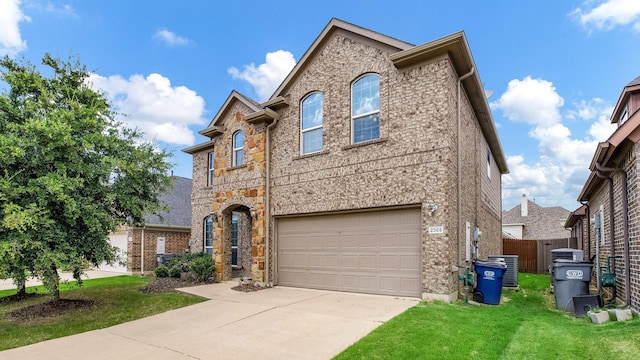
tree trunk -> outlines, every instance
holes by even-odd
[[[17,295],[21,296],[26,295],[26,286],[25,282],[22,282],[21,284],[17,286]]]
[[[60,300],[59,279],[57,268],[55,264],[54,264],[52,265],[51,266],[51,280],[54,280],[52,289],[51,290],[51,294],[53,301],[57,301]]]

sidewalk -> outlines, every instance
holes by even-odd
[[[129,275],[129,273],[114,272],[99,270],[91,270],[84,272],[86,273],[82,276],[82,280],[117,276],[124,275]],[[5,280],[0,280],[0,290],[14,289],[16,288],[11,279]],[[72,272],[62,272],[60,275],[62,281],[68,280],[70,281],[74,281]],[[34,278],[30,278],[26,284],[27,287],[40,285],[42,284],[40,280]]]

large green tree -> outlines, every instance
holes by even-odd
[[[0,61],[1,78],[5,84],[0,96],[0,278],[12,278],[20,292],[27,277],[36,275],[50,292],[53,299],[59,299],[59,268],[73,269],[78,281],[86,263],[96,265],[117,261],[116,254],[108,241],[108,234],[122,224],[142,225],[145,215],[161,210],[158,195],[170,185],[168,153],[143,140],[140,133],[115,120],[115,113],[104,94],[93,89],[88,82],[90,72],[76,59],[62,60],[46,54],[43,58],[43,73],[26,60],[18,60],[6,57]]]

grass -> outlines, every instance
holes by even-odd
[[[640,352],[640,319],[625,322],[609,322],[596,326],[587,318],[576,318],[572,315],[555,309],[555,300],[549,292],[549,275],[521,274],[519,278],[520,291],[506,290],[502,292],[503,298],[500,306],[483,305],[475,306],[461,303],[423,302],[384,324],[337,356],[335,359],[561,359],[637,359]]]
[[[131,276],[119,276],[107,278],[85,280],[80,288],[71,284],[61,284],[61,299],[85,299],[95,301],[94,306],[73,311],[59,316],[40,318],[29,320],[12,320],[6,315],[12,311],[22,307],[45,302],[49,300],[49,296],[34,297],[18,302],[0,303],[0,351],[35,343],[47,340],[111,326],[204,301],[205,299],[174,292],[166,293],[142,293],[140,290],[150,279]],[[27,288],[29,292],[45,293],[44,289],[40,286]],[[15,294],[15,290],[0,291],[0,298]]]

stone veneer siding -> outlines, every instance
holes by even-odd
[[[248,124],[243,118],[254,111],[237,100],[228,110],[222,120],[225,129],[223,134],[213,138],[215,158],[215,177],[213,186],[206,186],[207,176],[208,151],[203,151],[194,155],[194,172],[193,215],[194,237],[192,249],[202,248],[204,236],[203,231],[203,219],[211,214],[215,214],[217,219],[213,225],[213,256],[216,266],[218,280],[228,280],[233,276],[231,265],[231,240],[230,235],[231,223],[230,218],[233,210],[250,214],[250,234],[251,238],[250,265],[243,272],[243,276],[251,277],[255,281],[264,283],[264,260],[265,256],[264,231],[265,161],[265,124]],[[244,164],[237,167],[232,167],[232,137],[235,132],[240,130],[244,132]],[[250,257],[245,253],[244,259]]]
[[[326,42],[320,52],[288,90],[289,107],[279,111],[282,118],[272,132],[271,213],[275,216],[389,207],[422,204],[422,248],[423,296],[451,300],[458,292],[457,272],[451,266],[464,263],[465,247],[464,229],[458,237],[457,186],[457,75],[446,57],[402,71],[395,68],[385,51],[337,34]],[[501,254],[500,200],[500,173],[492,158],[492,178],[480,180],[486,173],[486,144],[468,100],[463,92],[462,117],[462,220],[479,226],[484,231],[480,249],[484,255]],[[361,144],[351,145],[351,84],[361,75],[373,72],[380,74],[380,140]],[[312,91],[320,91],[324,94],[323,152],[300,157],[300,134],[299,101]],[[444,225],[444,234],[428,234],[428,227]],[[432,216],[428,215],[428,204],[438,204],[438,209]]]

